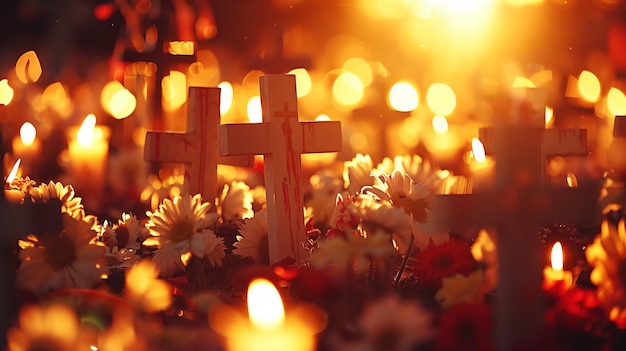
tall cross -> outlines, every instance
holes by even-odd
[[[300,154],[306,153],[318,153],[339,151],[342,147],[341,126],[339,121],[298,122],[297,101],[294,75],[265,75],[260,77],[260,87],[263,116],[263,123],[253,124],[221,124],[218,129],[220,155],[240,155],[259,154],[264,155],[265,182],[267,198],[268,224],[268,238],[270,263],[275,263],[290,257],[299,262],[304,258],[306,253],[302,245],[306,240],[304,221]]]
[[[496,298],[495,329],[496,350],[512,350],[536,340],[541,332],[544,309],[544,299],[541,287],[544,260],[538,237],[538,231],[541,225],[549,225],[561,220],[590,225],[596,221],[596,204],[598,189],[578,188],[549,188],[544,181],[544,176],[540,173],[537,159],[542,155],[544,134],[531,126],[505,126],[492,128],[490,138],[491,148],[495,158],[495,170],[496,180],[492,190],[469,195],[438,195],[433,201],[433,210],[440,224],[458,233],[475,233],[477,229],[489,227],[496,229],[498,240],[499,283]]]
[[[144,151],[144,160],[150,162],[172,162],[185,164],[185,177],[184,186],[185,192],[192,195],[200,193],[204,200],[213,203],[217,193],[217,164],[226,164],[240,166],[251,166],[253,162],[253,156],[219,157],[218,152],[217,127],[220,123],[220,88],[190,87],[188,100],[187,123],[187,129],[186,133],[170,132],[147,132]]]

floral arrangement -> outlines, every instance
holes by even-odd
[[[306,242],[302,243],[309,255],[303,263],[286,259],[270,265],[268,251],[268,221],[262,187],[252,188],[241,180],[223,184],[218,199],[204,199],[199,195],[171,195],[165,187],[142,198],[152,203],[146,214],[126,213],[111,221],[88,214],[72,186],[53,181],[24,188],[25,202],[61,201],[62,230],[31,234],[18,240],[15,251],[16,316],[7,334],[8,350],[50,349],[55,350],[220,350],[228,348],[213,324],[230,323],[214,315],[223,305],[238,308],[246,304],[245,291],[252,278],[263,277],[275,284],[287,305],[301,303],[313,304],[325,322],[316,335],[317,350],[494,350],[494,299],[498,293],[497,239],[494,233],[482,229],[470,240],[438,227],[430,205],[434,195],[443,193],[443,183],[456,181],[417,156],[386,159],[375,167],[369,155],[359,155],[344,164],[342,175],[323,170],[312,177],[306,196]],[[572,287],[546,288],[545,329],[539,340],[529,340],[521,349],[614,350],[625,347],[626,309],[626,227],[618,201],[605,198],[606,215],[599,228],[582,228],[573,223],[560,223],[541,229],[536,237],[546,248],[556,240],[562,241],[571,259],[566,267],[575,273]],[[181,185],[174,180],[162,184]]]

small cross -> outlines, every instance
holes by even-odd
[[[185,164],[185,176],[184,187],[187,194],[201,194],[204,200],[213,203],[217,193],[217,164],[226,164],[240,166],[251,166],[253,162],[253,156],[219,157],[218,152],[217,127],[220,122],[220,88],[190,87],[189,92],[187,118],[187,129],[186,133],[168,132],[147,132],[144,151],[144,160],[150,162],[172,162]]]
[[[543,258],[538,236],[539,227],[562,220],[591,226],[596,220],[596,201],[599,189],[575,188],[551,188],[547,186],[537,160],[546,149],[542,144],[545,137],[543,131],[531,126],[505,126],[492,128],[490,136],[490,144],[496,163],[494,188],[485,192],[468,195],[438,195],[433,201],[433,210],[440,224],[456,232],[466,234],[485,227],[495,227],[498,237],[499,283],[496,300],[496,349],[501,350],[511,350],[537,338],[541,332],[544,302],[541,287]]]
[[[306,241],[306,232],[304,222],[300,155],[304,153],[318,153],[339,151],[342,147],[341,124],[337,121],[309,122],[298,122],[297,101],[294,75],[265,75],[260,77],[261,101],[263,113],[263,123],[251,124],[225,124],[218,127],[220,155],[240,155],[259,154],[264,155],[265,182],[267,198],[270,263],[275,263],[290,257],[300,262],[307,254],[301,245]]]

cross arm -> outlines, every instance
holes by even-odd
[[[587,135],[585,129],[579,129],[570,128],[566,129],[546,129],[543,133],[543,148],[546,156],[585,156],[587,153]]]
[[[268,154],[272,152],[270,140],[270,127],[269,123],[250,123],[246,124],[222,124],[218,126],[218,146],[220,156],[247,155],[260,155]]]
[[[338,121],[318,121],[314,122],[301,122],[303,139],[303,152],[310,153],[335,152],[342,150],[342,140],[341,123]]]

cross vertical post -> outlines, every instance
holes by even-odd
[[[312,153],[332,152],[341,150],[341,123],[336,121],[298,122],[296,86],[294,75],[277,75],[261,75],[260,80],[261,101],[263,114],[263,123],[251,124],[221,124],[218,129],[220,155],[240,155],[259,154],[264,155],[266,196],[268,215],[268,238],[270,263],[276,263],[290,257],[299,263],[304,257],[306,253],[302,245],[306,240],[303,209],[304,205],[301,174],[301,153]]]

